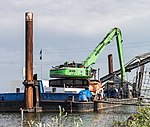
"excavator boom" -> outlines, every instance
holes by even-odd
[[[121,32],[119,28],[113,28],[106,36],[98,45],[93,51],[86,59],[83,63],[83,66],[87,68],[93,64],[95,64],[96,61],[99,56],[106,46],[112,41],[115,36],[116,38],[118,51],[119,57],[120,66],[122,71],[121,76],[121,80],[124,81],[125,73],[124,58],[123,52],[122,41],[122,37]]]

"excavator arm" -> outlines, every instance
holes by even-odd
[[[98,45],[93,51],[86,59],[83,63],[83,66],[86,68],[90,67],[93,63],[94,65],[96,61],[99,56],[106,46],[112,41],[114,37],[116,37],[117,47],[118,49],[119,59],[121,71],[121,81],[123,82],[125,77],[125,73],[124,58],[122,44],[122,37],[121,32],[119,28],[113,28],[106,36]]]

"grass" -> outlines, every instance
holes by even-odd
[[[65,113],[64,107],[63,109],[60,105],[59,107],[59,114],[55,116],[50,118],[50,120],[49,120],[50,122],[40,122],[35,120],[31,120],[31,119],[26,122],[29,127],[65,127],[67,125],[67,121],[68,115],[66,111]],[[83,122],[81,118],[79,117],[75,117],[77,118],[73,118],[72,127],[79,127],[83,126]]]

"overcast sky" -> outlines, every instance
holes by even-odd
[[[53,66],[61,64],[67,61],[74,61],[81,62],[85,60],[92,51],[105,36],[112,28],[117,27],[121,29],[123,37],[124,55],[125,59],[125,63],[127,62],[135,56],[150,51],[150,1],[148,0],[105,0],[39,0],[41,1],[33,0],[6,0],[4,1],[0,0],[0,45],[0,77],[1,83],[0,88],[0,92],[4,92],[14,90],[16,86],[16,80],[23,81],[22,74],[22,67],[24,66],[25,24],[25,12],[33,12],[34,16],[34,73],[38,73],[38,78],[49,79],[49,69]],[[94,67],[96,68],[100,68],[100,74],[102,75],[107,74],[108,70],[107,65],[107,55],[111,53],[113,54],[114,62],[114,68],[117,69],[119,68],[118,57],[116,46],[116,42],[114,41],[109,45],[107,46],[98,59]],[[41,62],[39,59],[39,52],[42,47],[43,52],[42,69],[42,75],[41,72]]]

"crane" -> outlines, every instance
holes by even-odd
[[[97,46],[89,56],[81,63],[75,63],[74,61],[71,63],[65,62],[64,64],[57,66],[56,66],[51,69],[50,70],[50,77],[53,78],[73,78],[71,79],[79,78],[84,79],[91,78],[93,76],[93,72],[92,65],[96,63],[96,61],[101,53],[107,45],[111,43],[113,39],[114,38],[116,37],[117,46],[119,58],[120,65],[121,71],[121,80],[123,83],[125,76],[125,72],[124,59],[122,43],[123,42],[122,37],[121,30],[118,28],[114,28],[110,30],[110,31],[105,37]]]

